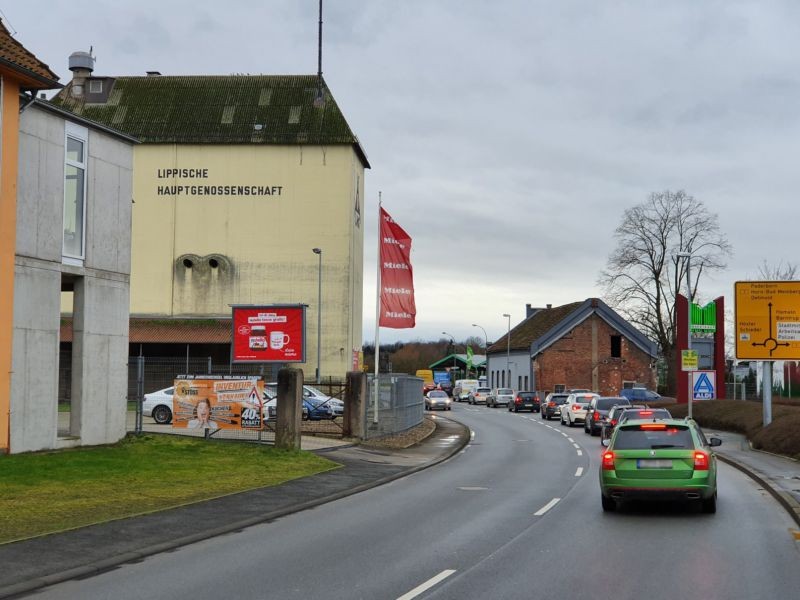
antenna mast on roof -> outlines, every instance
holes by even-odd
[[[317,95],[314,101],[314,106],[318,108],[323,107],[325,101],[322,86],[322,27],[323,23],[322,18],[322,0],[319,0],[319,12],[318,35],[318,71],[317,75],[318,79],[317,84]]]

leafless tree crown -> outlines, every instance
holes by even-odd
[[[647,335],[658,342],[663,353],[672,352],[675,336],[675,300],[686,277],[687,260],[678,254],[689,253],[692,296],[697,299],[699,282],[704,274],[724,269],[732,249],[724,234],[720,232],[717,215],[709,212],[704,204],[682,190],[674,192],[668,191],[652,193],[646,201],[625,211],[621,223],[615,231],[617,246],[608,259],[607,266],[597,281],[604,288],[608,303],[616,308]]]

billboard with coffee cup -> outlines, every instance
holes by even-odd
[[[303,304],[281,305],[232,305],[233,340],[232,349],[232,363],[268,362],[305,362],[305,315],[307,305]]]

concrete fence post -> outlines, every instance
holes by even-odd
[[[347,378],[346,395],[344,404],[343,427],[343,436],[361,440],[365,439],[365,432],[364,430],[366,418],[367,394],[367,374],[361,371],[347,372]]]
[[[302,399],[304,379],[302,370],[294,368],[284,368],[279,370],[277,380],[277,417],[276,422],[275,447],[290,450],[299,450],[301,446]]]

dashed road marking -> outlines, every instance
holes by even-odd
[[[569,437],[567,438],[568,440],[569,441],[573,443],[575,442],[573,438]]]
[[[456,572],[455,570],[445,570],[407,593],[399,597],[397,600],[411,600],[425,592]]]
[[[581,449],[577,450],[577,454],[578,456],[582,456],[583,454],[581,450],[579,450]]]
[[[575,477],[579,477],[582,475],[583,471],[583,467],[578,467],[575,474]]]
[[[573,445],[576,449],[580,449],[580,447],[577,443],[573,443]]]
[[[535,513],[534,512],[534,516],[542,516],[556,505],[560,500],[560,498],[554,498],[544,506]]]

